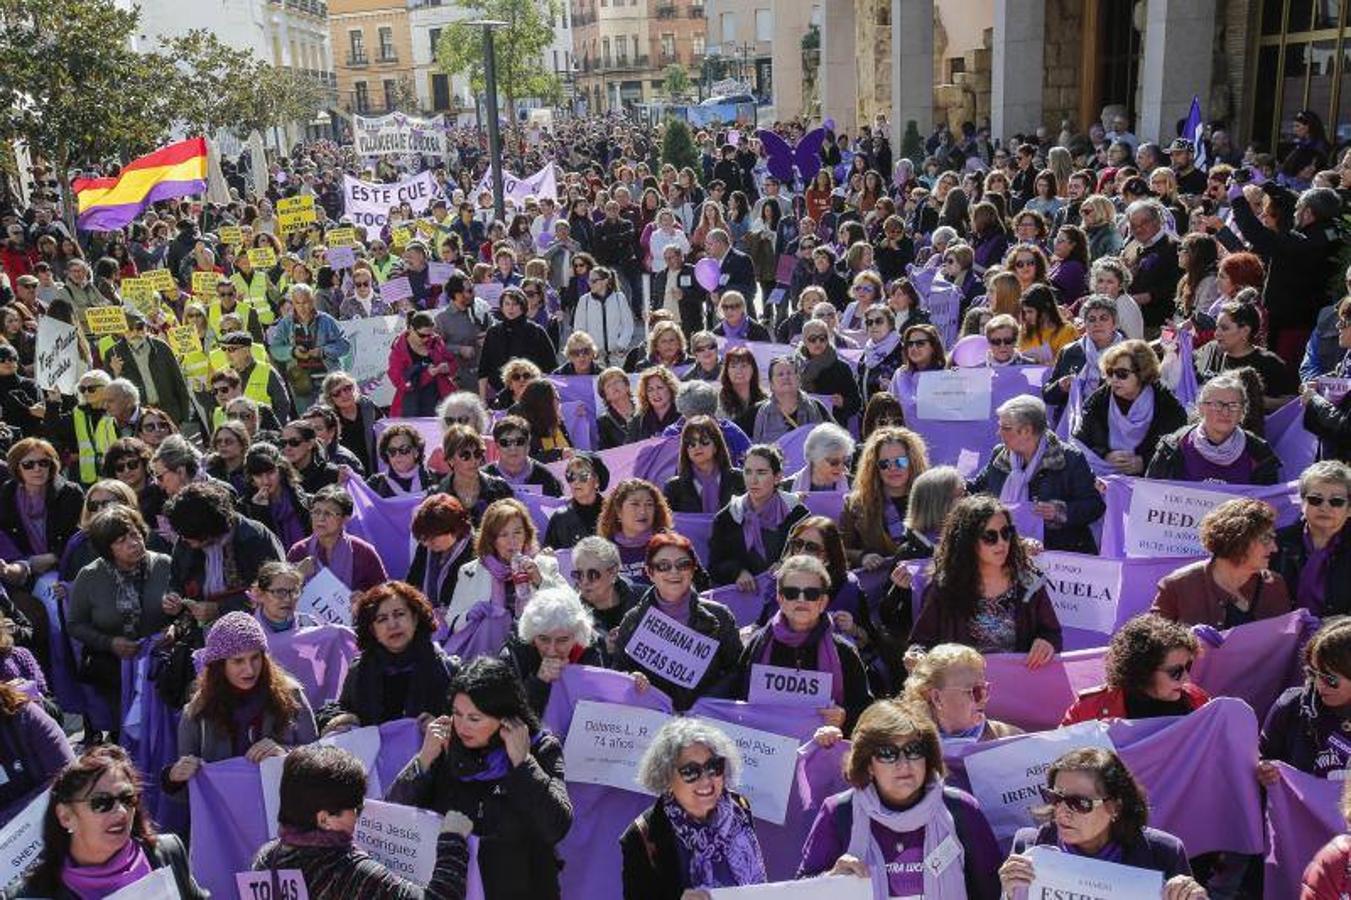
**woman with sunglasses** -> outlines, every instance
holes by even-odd
[[[846,430],[832,423],[824,423],[812,429],[803,444],[804,466],[796,472],[790,474],[783,480],[782,489],[800,494],[811,492],[829,492],[846,493],[850,490],[849,468],[855,452],[855,442]]]
[[[329,460],[317,430],[308,418],[300,418],[287,423],[282,427],[277,445],[282,455],[294,470],[305,491],[312,493],[323,487],[337,483],[340,475],[338,466]]]
[[[1283,576],[1295,605],[1310,610],[1316,617],[1325,618],[1351,613],[1351,545],[1346,525],[1351,506],[1351,470],[1342,462],[1325,461],[1312,464],[1299,478],[1300,517],[1294,522],[1276,531],[1277,550],[1271,567]]]
[[[1351,641],[1351,620],[1340,618],[1328,621],[1317,631],[1303,649],[1304,682],[1283,692],[1267,713],[1259,738],[1259,761],[1256,774],[1260,783],[1269,786],[1279,780],[1279,773],[1273,763],[1279,761],[1321,778],[1343,778],[1347,768],[1351,766],[1351,751],[1344,737],[1351,728]]]
[[[65,479],[61,472],[57,452],[51,444],[41,438],[23,438],[10,447],[6,457],[10,478],[0,485],[0,528],[12,542],[18,557],[6,560],[11,563],[20,562],[27,566],[31,576],[36,577],[56,567],[67,544],[77,530],[83,506],[83,492],[78,485]]]
[[[940,644],[932,649],[919,660],[905,682],[904,699],[928,710],[937,728],[945,752],[962,745],[989,741],[1024,733],[1020,728],[990,719],[984,714],[992,686],[987,679],[985,657],[970,647],[958,644]]]
[[[1153,614],[1143,614],[1130,619],[1112,636],[1104,662],[1105,684],[1082,692],[1066,712],[1061,724],[1067,725],[1090,720],[1115,718],[1138,719],[1187,714],[1204,705],[1210,698],[1204,690],[1190,680],[1190,673],[1200,649],[1197,637],[1186,626]]]
[[[433,415],[438,402],[455,389],[455,375],[458,365],[455,355],[448,349],[436,328],[432,313],[419,310],[408,317],[406,329],[390,347],[388,375],[396,389],[389,413],[395,417],[418,417]]]
[[[1200,412],[1200,421],[1160,437],[1155,453],[1146,470],[1146,476],[1153,479],[1199,482],[1207,481],[1241,485],[1274,485],[1280,478],[1282,463],[1267,441],[1242,426],[1249,408],[1249,394],[1242,378],[1237,372],[1226,372],[1216,376],[1202,385],[1197,405]]]
[[[698,330],[691,335],[689,343],[693,364],[681,379],[683,381],[693,381],[718,382],[721,376],[721,364],[716,336],[710,331]]]
[[[434,492],[452,495],[468,512],[476,525],[488,505],[500,499],[514,497],[514,490],[504,479],[484,472],[486,453],[484,440],[471,426],[457,424],[447,428],[442,440],[442,451],[450,472],[435,485]]]
[[[666,530],[652,536],[644,551],[646,577],[651,585],[635,606],[625,614],[615,635],[615,657],[612,661],[613,668],[633,673],[636,687],[641,691],[652,685],[669,696],[677,713],[686,711],[702,696],[720,696],[737,671],[742,645],[735,619],[726,606],[699,596],[693,585],[699,566],[691,540],[680,534]],[[704,671],[693,687],[685,687],[648,668],[651,664],[647,657],[641,659],[628,655],[627,648],[636,636],[640,624],[650,612],[666,616],[716,642],[717,646]]]
[[[1041,247],[1027,243],[1018,243],[1013,246],[1005,257],[1003,265],[1005,271],[1012,273],[1016,277],[1021,294],[1025,293],[1036,284],[1044,284],[1047,276],[1048,266],[1045,255]]]
[[[1147,470],[1163,437],[1187,426],[1187,413],[1173,393],[1161,383],[1158,357],[1145,341],[1126,340],[1102,351],[1099,362],[1103,382],[1084,399],[1074,438],[1123,475],[1141,475]]]
[[[742,346],[728,346],[724,356],[719,401],[720,415],[733,420],[748,436],[753,432],[758,410],[765,400],[766,395],[760,380],[759,367],[754,355],[749,348]]]
[[[557,550],[571,548],[584,537],[594,534],[602,508],[602,494],[609,484],[609,471],[599,456],[588,451],[575,451],[566,463],[565,478],[571,496],[567,505],[550,517],[543,542],[545,547]]]
[[[524,688],[529,706],[538,715],[543,715],[553,687],[570,664],[604,667],[604,636],[597,631],[590,611],[571,587],[561,584],[537,591],[521,613],[515,630],[502,650],[501,658],[510,664]]]
[[[101,477],[114,478],[127,484],[138,496],[139,509],[145,516],[162,506],[164,498],[149,474],[150,462],[152,454],[151,449],[138,438],[120,438],[108,447],[101,464]]]
[[[149,447],[151,451],[155,450],[163,440],[172,434],[180,433],[177,425],[163,410],[157,407],[143,404],[140,408],[141,415],[136,427],[137,437]]]
[[[105,897],[142,879],[158,869],[170,868],[178,895],[186,900],[205,900],[210,894],[197,884],[190,871],[187,850],[179,836],[169,834],[156,835],[141,792],[142,776],[124,749],[112,743],[89,748],[61,771],[52,784],[48,805],[42,824],[43,846],[35,866],[15,894],[27,897]]]
[[[802,553],[784,558],[775,575],[775,600],[777,608],[770,620],[750,637],[740,661],[733,697],[746,701],[758,693],[756,682],[773,683],[773,673],[762,668],[768,666],[791,669],[801,673],[819,673],[829,678],[830,703],[814,705],[823,723],[816,733],[817,742],[826,747],[849,735],[860,714],[873,700],[863,662],[852,642],[836,632],[835,622],[829,611],[833,598],[831,574],[818,557]],[[806,538],[798,538],[805,548]]]
[[[1048,846],[1074,855],[1162,873],[1164,884],[1161,900],[1204,900],[1209,894],[1194,878],[1183,842],[1171,834],[1147,826],[1149,808],[1144,792],[1126,765],[1115,752],[1099,748],[1085,748],[1069,751],[1054,762],[1047,771],[1047,787],[1040,790],[1045,807],[1036,812],[1051,819],[1042,825],[1024,828],[1015,833],[1011,854],[999,868],[999,882],[1007,897],[1025,893],[1035,878],[1034,864],[1025,851],[1034,846]]]
[[[864,444],[858,462],[853,490],[846,496],[840,519],[840,527],[850,564],[860,566],[871,571],[882,568],[894,556],[906,535],[905,522],[911,487],[914,480],[928,468],[927,452],[923,440],[918,434],[899,426],[886,426],[875,429]]]
[[[562,488],[557,478],[543,465],[530,455],[532,430],[527,420],[518,415],[508,415],[496,421],[491,432],[499,454],[498,460],[483,469],[486,474],[503,480],[515,490],[518,486],[527,485],[537,486],[545,496],[562,497]]]
[[[903,345],[901,336],[896,330],[896,315],[889,305],[876,304],[864,313],[862,321],[868,336],[856,371],[861,396],[867,396],[889,389],[894,374],[905,365],[907,347]],[[907,336],[917,327],[913,325],[906,329]]]
[[[604,655],[607,667],[611,664],[617,645],[618,627],[629,610],[636,606],[641,592],[631,581],[620,574],[621,559],[615,544],[597,535],[590,535],[580,540],[573,548],[571,582],[590,611],[598,629],[604,638]]]
[[[411,494],[421,495],[433,486],[436,479],[424,462],[426,447],[422,434],[414,427],[403,422],[385,428],[375,446],[377,458],[384,463],[384,471],[376,471],[367,477],[366,483],[377,495],[385,498]]]
[[[958,500],[946,520],[934,559],[934,577],[926,589],[910,638],[909,657],[920,655],[939,643],[962,643],[984,653],[1025,653],[1027,667],[1034,670],[1050,662],[1063,648],[1062,630],[1042,577],[1031,562],[1006,509],[999,500],[984,494]]]
[[[589,334],[579,331],[573,331],[568,337],[564,346],[565,361],[550,374],[568,376],[580,375],[582,376],[598,374],[596,344]]]
[[[526,360],[533,364],[539,372],[550,371],[557,366],[557,353],[545,330],[527,317],[528,300],[519,288],[509,287],[503,291],[500,300],[500,320],[489,326],[485,333],[479,361],[479,390],[482,397],[490,397],[508,387],[504,380],[508,374],[505,367],[513,360]]]
[[[672,513],[696,513],[713,514],[728,504],[735,495],[745,491],[745,483],[741,471],[733,466],[723,433],[715,420],[709,416],[697,415],[686,419],[681,432],[681,446],[676,475],[668,479],[663,487],[663,493]]]
[[[1286,581],[1267,567],[1276,549],[1275,510],[1266,502],[1244,498],[1235,498],[1219,504],[1202,518],[1199,528],[1200,542],[1210,557],[1181,567],[1160,580],[1150,611],[1186,625],[1202,625],[1217,629],[1227,629],[1258,620],[1284,615],[1292,608]]]
[[[733,790],[742,760],[735,743],[719,728],[703,720],[675,718],[659,729],[639,763],[638,782],[658,799],[631,823],[620,838],[622,857],[622,895],[625,900],[707,900],[711,888],[761,884],[767,881],[763,856],[747,799]]]
[[[971,900],[994,900],[1001,895],[996,875],[1000,852],[993,833],[973,796],[945,784],[946,769],[937,730],[922,710],[891,699],[874,701],[857,720],[843,768],[850,789],[827,799],[818,812],[804,846],[796,878],[802,878],[829,873],[869,878],[874,900],[901,897],[967,898]],[[960,848],[945,867],[924,864],[943,843]]]
[[[321,385],[321,394],[336,415],[335,448],[344,448],[356,458],[364,472],[374,472],[376,458],[376,437],[373,424],[384,415],[370,398],[364,395],[355,378],[347,372],[335,372],[327,375]]]
[[[245,461],[245,471],[248,476],[251,490],[242,498],[239,507],[241,514],[261,524],[280,540],[283,547],[290,547],[310,537],[312,526],[310,512],[311,495],[305,490],[292,464],[272,444],[256,443],[249,448]]]
[[[1057,354],[1054,366],[1043,387],[1042,395],[1047,404],[1064,407],[1068,402],[1071,385],[1076,378],[1080,381],[1082,403],[1104,381],[1100,361],[1104,353],[1126,338],[1118,329],[1115,301],[1095,295],[1087,298],[1080,307],[1079,314],[1084,324],[1084,336],[1065,345]]]
[[[767,570],[772,562],[780,558],[791,528],[810,513],[797,496],[781,489],[783,459],[778,447],[758,443],[747,452],[742,469],[746,488],[745,493],[737,495],[715,515],[710,543],[709,569],[714,583],[720,585],[736,583],[744,593],[755,590],[755,576]]]
[[[906,380],[911,380],[920,372],[941,370],[947,367],[947,358],[941,335],[935,326],[928,324],[913,324],[905,328],[901,342],[904,349],[904,361],[900,369],[893,377],[893,385],[899,381],[900,373],[905,373]]]
[[[840,359],[832,342],[829,328],[823,321],[811,319],[802,324],[801,341],[797,352],[798,362],[801,368],[801,382],[803,390],[810,394],[830,396],[834,421],[846,426],[860,411],[862,404],[854,371],[848,363]]]
[[[621,365],[635,341],[635,337],[641,338],[629,300],[617,286],[613,269],[599,266],[590,271],[588,284],[589,290],[579,298],[573,318],[573,329],[590,334],[596,342],[599,362],[603,365]]]

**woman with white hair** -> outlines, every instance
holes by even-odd
[[[839,426],[831,423],[818,424],[808,435],[803,446],[805,463],[802,468],[788,476],[783,485],[785,490],[801,493],[820,491],[846,492],[850,490],[849,467],[855,451],[855,442],[848,432]]]
[[[1224,372],[1203,384],[1198,403],[1202,421],[1184,427],[1160,439],[1146,473],[1149,478],[1199,482],[1208,481],[1244,485],[1273,485],[1279,480],[1281,462],[1266,441],[1240,426],[1247,414],[1248,396],[1241,378],[1236,372]]]
[[[564,584],[539,590],[530,600],[521,614],[516,631],[502,650],[500,656],[511,665],[525,688],[527,700],[536,714],[542,715],[550,696],[553,684],[558,681],[566,667],[573,664],[603,666],[602,646],[590,612],[573,589]]]
[[[763,884],[767,880],[763,856],[755,831],[749,803],[728,786],[735,783],[742,761],[733,741],[713,724],[694,718],[675,718],[661,728],[639,762],[638,783],[658,797],[652,807],[642,813],[621,835],[623,900],[707,900],[711,888]]]
[[[456,391],[445,397],[438,406],[436,413],[443,433],[453,425],[465,425],[481,436],[487,434],[491,426],[491,419],[486,407],[478,394],[468,391]],[[444,475],[450,470],[445,458],[443,448],[438,446],[433,448],[427,460],[427,469],[439,475]]]

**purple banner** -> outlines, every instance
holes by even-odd
[[[1303,422],[1304,407],[1296,398],[1266,417],[1265,432],[1266,439],[1281,462],[1282,472],[1289,476],[1296,476],[1317,460],[1319,443],[1317,438],[1305,429]]]
[[[697,557],[707,566],[709,559],[709,551],[714,513],[673,513],[673,527],[676,532],[689,538],[693,545]]]
[[[413,514],[424,498],[421,494],[403,495],[387,498],[378,497],[363,481],[353,478],[348,481],[346,487],[354,502],[354,512],[347,524],[347,531],[351,534],[363,538],[375,547],[391,577],[402,578],[407,574],[413,551],[413,540],[411,536],[411,522]]]
[[[264,627],[270,654],[283,668],[300,682],[314,710],[338,696],[351,660],[356,654],[355,634],[348,628],[339,625],[323,624],[278,633]]]
[[[1265,822],[1268,845],[1265,861],[1264,898],[1268,900],[1292,900],[1301,896],[1302,875],[1311,860],[1326,843],[1346,831],[1346,823],[1340,812],[1340,800],[1345,782],[1324,779],[1298,770],[1282,762],[1275,762],[1281,778],[1266,789],[1266,807]]]
[[[607,450],[599,451],[598,455],[610,471],[610,483],[612,487],[624,479],[635,476],[635,469],[638,459],[644,450],[670,439],[659,437],[654,437],[643,441],[629,444]],[[565,481],[566,462],[561,460],[546,466],[561,482]]]
[[[756,588],[749,593],[741,591],[736,584],[725,585],[711,590],[700,595],[705,598],[723,604],[732,612],[739,627],[756,626],[767,603],[773,602],[775,578],[767,572],[756,577]]]
[[[423,463],[431,459],[432,455],[441,448],[443,430],[439,419],[435,417],[419,417],[417,418],[383,418],[376,421],[373,426],[373,434],[377,441],[383,432],[395,424],[403,424],[411,426],[422,436],[425,443]],[[387,468],[382,458],[375,462],[380,472]]]

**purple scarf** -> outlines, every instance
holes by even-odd
[[[707,476],[696,467],[691,467],[691,471],[699,491],[701,503],[701,509],[703,513],[716,513],[720,507],[720,488],[722,473],[720,469],[715,469]]]
[[[454,561],[460,557],[472,534],[472,530],[460,538],[449,550],[442,554],[437,554],[429,550],[423,582],[423,589],[425,594],[432,599],[433,605],[439,605],[436,598],[440,596],[441,589]]]
[[[891,331],[881,342],[875,342],[870,339],[865,343],[862,360],[865,368],[870,369],[876,368],[899,344],[901,340],[901,336],[898,331]]]
[[[46,497],[45,492],[35,496],[20,485],[16,491],[17,508],[29,543],[30,555],[40,555],[48,552],[46,532]]]
[[[506,584],[511,581],[513,574],[511,564],[503,562],[494,555],[490,554],[479,561],[492,577],[490,602],[494,606],[502,609],[506,609]]]
[[[790,511],[781,494],[777,490],[762,510],[756,511],[747,494],[741,496],[742,531],[747,552],[757,552],[761,558],[768,559],[762,531],[778,529]]]
[[[228,534],[220,539],[202,547],[204,555],[204,583],[202,587],[204,597],[210,597],[224,592],[227,587],[225,579],[225,544],[231,539]]]
[[[1325,597],[1328,571],[1332,555],[1341,547],[1342,531],[1333,536],[1323,548],[1316,549],[1306,526],[1302,539],[1307,553],[1307,559],[1299,574],[1295,604],[1304,607],[1317,616],[1322,616]]]
[[[1120,863],[1124,860],[1124,848],[1118,843],[1110,840],[1098,851],[1092,854],[1086,853],[1057,839],[1057,848],[1063,852],[1078,856],[1091,858],[1101,861]]]
[[[692,889],[764,884],[767,879],[761,850],[750,815],[724,792],[707,821],[700,823],[688,816],[671,795],[663,795],[659,803],[686,857],[685,886]]]
[[[60,874],[62,885],[82,900],[98,900],[140,880],[151,873],[152,868],[143,848],[137,840],[131,839],[105,863],[92,866],[80,866],[68,857],[63,864]]]
[[[1025,466],[1021,463],[1018,454],[1011,451],[1007,453],[1010,466],[1010,471],[1001,489],[999,499],[1005,503],[1012,503],[1030,500],[1028,492],[1031,479],[1039,468],[1048,443],[1047,431],[1040,440],[1034,453]]]
[[[421,466],[413,468],[411,474],[405,479],[409,482],[406,488],[403,483],[404,476],[399,476],[393,469],[388,470],[386,482],[395,495],[414,494],[420,494],[424,492],[421,476]]]
[[[747,335],[750,321],[749,317],[743,317],[740,325],[733,327],[725,320],[722,322],[724,337],[728,338],[745,339]]]
[[[508,473],[499,459],[497,470],[500,477],[512,485],[524,484],[534,471],[528,458],[521,472],[515,475]]]
[[[311,536],[306,545],[307,555],[330,570],[347,588],[353,588],[353,578],[354,558],[352,537],[343,531],[335,545],[329,558],[324,558],[324,551],[317,537]]]
[[[905,533],[905,523],[894,499],[883,494],[883,506],[884,528],[888,537],[894,542],[899,542]]]
[[[460,781],[470,781],[487,782],[501,780],[511,771],[512,767],[509,756],[504,746],[500,744],[485,753],[479,754],[466,748],[456,740],[451,749],[453,776]],[[537,750],[548,731],[541,730],[532,737],[531,750]]]
[[[1237,462],[1246,449],[1246,433],[1242,427],[1236,427],[1227,438],[1218,444],[1211,442],[1204,430],[1203,426],[1198,424],[1191,432],[1191,443],[1195,451],[1207,462],[1218,467],[1228,467]]]
[[[658,611],[682,624],[689,624],[692,602],[692,592],[687,592],[680,600],[670,603],[666,601],[654,590],[653,595]]]
[[[621,531],[616,531],[611,539],[618,547],[626,549],[645,549],[653,534],[653,532],[649,529],[634,537],[628,537]]]
[[[1116,451],[1124,451],[1133,454],[1143,441],[1151,426],[1154,412],[1155,392],[1152,385],[1146,385],[1138,396],[1131,404],[1128,410],[1122,411],[1117,398],[1109,392],[1108,401],[1109,449]]]
[[[776,612],[769,622],[771,640],[766,641],[759,663],[770,664],[774,643],[795,649],[803,647],[810,642],[815,642],[817,649],[816,671],[829,673],[832,677],[832,699],[837,706],[844,707],[844,677],[841,662],[832,635],[830,619],[825,615],[809,633],[792,631],[781,610]]]
[[[269,504],[269,511],[284,546],[288,547],[305,540],[307,535],[298,515],[288,490],[282,489],[275,500]]]

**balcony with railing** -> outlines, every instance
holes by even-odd
[[[386,64],[391,63],[397,63],[399,59],[398,54],[392,46],[388,48],[382,48],[376,60],[377,62]]]
[[[369,65],[370,59],[364,51],[359,53],[349,52],[346,58],[346,66],[349,68],[364,68]]]
[[[655,6],[655,15],[660,19],[672,19],[676,17],[678,13],[677,8],[673,0],[658,0]]]
[[[702,19],[705,15],[705,9],[702,3],[691,4],[688,10],[688,16],[692,19]]]
[[[325,19],[327,18],[327,4],[321,0],[284,0],[285,6],[289,9],[299,12],[308,14]]]

